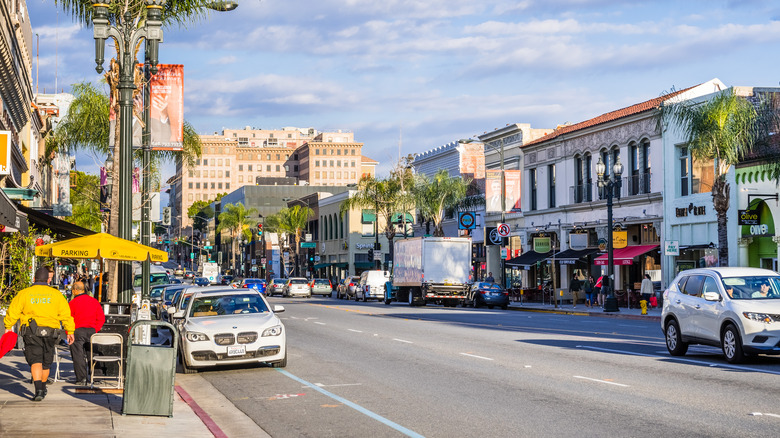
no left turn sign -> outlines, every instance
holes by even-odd
[[[510,224],[502,223],[497,225],[497,234],[501,237],[507,237],[509,236],[511,231],[511,227],[508,225]]]

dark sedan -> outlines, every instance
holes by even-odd
[[[239,288],[249,288],[254,289],[258,291],[263,294],[267,293],[266,292],[266,282],[264,279],[252,278],[246,278],[240,283]]]
[[[468,292],[464,306],[469,305],[475,308],[485,305],[490,309],[499,306],[503,309],[507,309],[509,302],[509,296],[507,291],[497,283],[487,282],[477,282],[472,284]]]
[[[209,286],[210,282],[208,278],[202,277],[197,277],[193,280],[193,284],[199,286]]]

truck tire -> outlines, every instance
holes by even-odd
[[[409,289],[408,292],[408,302],[409,306],[415,306],[414,297],[414,293],[413,289]]]
[[[386,305],[390,305],[391,304],[391,300],[386,298],[384,301],[384,302]]]

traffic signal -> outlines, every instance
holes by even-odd
[[[258,236],[262,236],[263,232],[263,225],[262,223],[258,223],[257,225],[258,231]]]
[[[171,207],[165,207],[164,206],[163,211],[162,225],[167,226],[171,225]]]
[[[369,249],[368,252],[368,257],[369,261],[373,261],[374,259],[374,251],[373,249]]]
[[[313,265],[315,256],[314,249],[310,248],[309,250],[308,248],[308,260],[310,265]]]

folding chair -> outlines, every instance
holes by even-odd
[[[123,374],[123,339],[120,334],[112,333],[94,333],[90,339],[90,361],[91,365],[90,376],[90,386],[94,386],[94,371],[96,363],[101,363],[118,362],[118,375],[115,377],[106,376],[105,378],[110,379],[116,378],[117,382],[116,388],[121,389],[123,384],[122,380]],[[94,345],[109,346],[119,346],[119,355],[94,355]]]

